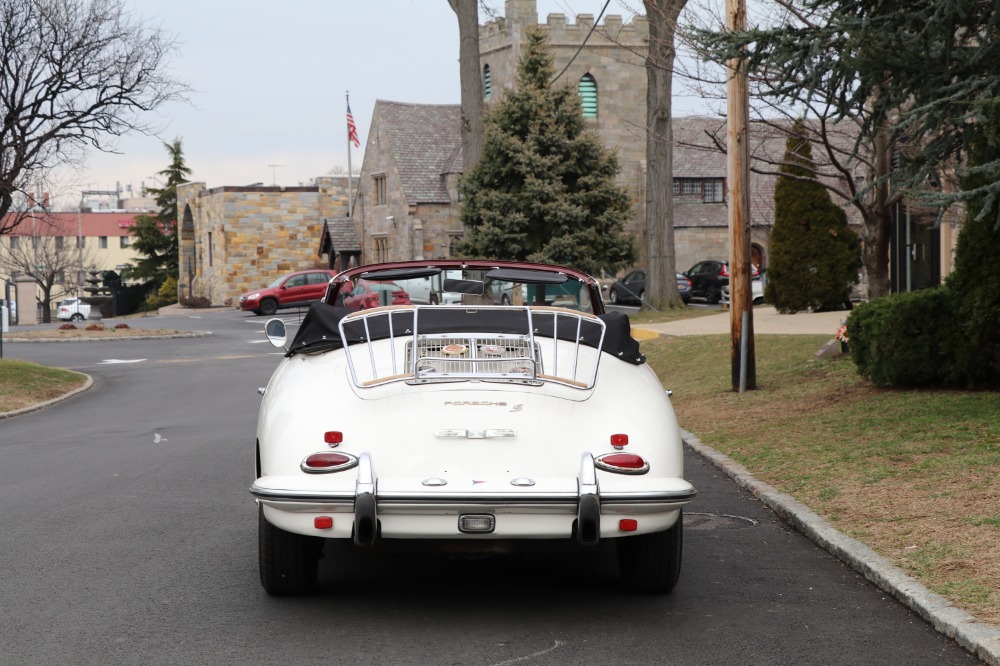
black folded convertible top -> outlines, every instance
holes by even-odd
[[[450,307],[419,310],[418,319],[419,332],[428,334],[453,332],[458,330],[504,334],[524,334],[528,329],[526,311],[514,309]],[[339,329],[340,321],[353,311],[316,301],[311,306],[290,346],[287,356],[303,353],[315,353],[343,347]],[[391,310],[391,316],[369,318],[367,331],[361,319],[347,323],[345,330],[348,345],[390,337],[390,317],[392,332],[396,336],[412,334],[413,329],[414,309]],[[646,358],[639,352],[639,343],[631,337],[629,317],[621,312],[609,312],[598,316],[605,324],[605,334],[600,350],[623,361],[636,365],[644,363]],[[577,317],[557,317],[553,311],[533,311],[534,334],[541,337],[552,337],[554,325],[559,340],[575,340],[577,336]],[[579,331],[581,344],[597,349],[600,339],[600,327],[585,321]]]

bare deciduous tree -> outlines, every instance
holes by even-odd
[[[188,88],[170,77],[165,69],[176,45],[160,29],[147,26],[129,14],[125,0],[0,0],[0,190],[0,234],[11,232],[10,219],[5,216],[15,201],[56,167],[79,164],[86,149],[112,150],[111,139],[131,132],[147,132],[152,129],[142,118],[142,114],[173,100],[182,99]]]
[[[460,48],[459,57],[460,65],[461,115],[461,140],[463,152],[463,170],[467,174],[473,165],[477,163],[483,147],[483,84],[480,71],[479,34],[478,12],[479,0],[447,0],[457,17],[459,30]]]
[[[94,263],[93,251],[78,247],[76,222],[44,212],[23,211],[7,215],[10,221],[9,240],[0,246],[0,270],[11,275],[24,275],[33,279],[41,292],[42,320],[45,324],[51,321],[51,303],[53,298],[69,291],[77,284],[77,273],[80,268]]]
[[[672,82],[676,52],[674,40],[678,16],[688,0],[643,0],[650,31],[648,52],[646,56],[647,82],[647,144],[646,231],[648,265],[646,299],[654,308],[684,307],[675,281],[676,263],[673,216],[672,101]]]

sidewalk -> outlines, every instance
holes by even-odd
[[[756,306],[752,313],[754,335],[767,334],[800,335],[827,335],[832,339],[840,325],[846,320],[850,312],[845,310],[830,312],[801,312],[794,314],[778,314],[773,306]],[[632,328],[633,337],[640,339],[649,339],[664,335],[679,336],[702,335],[730,335],[731,313],[728,309],[716,314],[708,315],[659,324],[651,323],[637,324]]]

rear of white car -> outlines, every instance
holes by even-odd
[[[89,316],[91,305],[84,303],[78,298],[70,298],[59,303],[57,307],[57,315],[58,319],[68,321],[81,321],[85,319]]]
[[[550,307],[401,306],[336,315],[337,336],[319,334],[281,363],[266,389],[258,424],[258,477],[250,490],[261,506],[261,581],[270,594],[300,593],[311,587],[323,538],[348,539],[362,548],[397,539],[460,540],[467,546],[476,542],[558,539],[591,546],[603,539],[617,539],[623,580],[628,587],[647,592],[668,592],[678,579],[681,555],[681,509],[696,491],[683,477],[683,447],[669,399],[629,336],[623,315],[597,316]],[[317,304],[303,325],[330,314]]]

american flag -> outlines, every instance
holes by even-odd
[[[354,144],[355,147],[360,147],[360,142],[355,122],[348,103],[346,117],[347,121],[348,135],[349,141]]]

